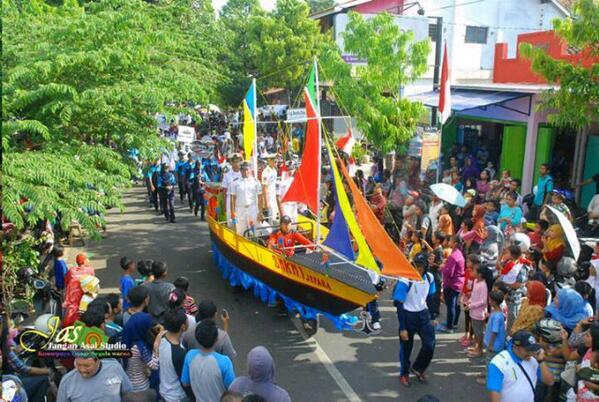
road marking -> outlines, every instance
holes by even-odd
[[[312,344],[315,348],[314,353],[319,360],[345,395],[348,401],[353,402],[361,402],[361,399],[334,364],[315,338],[308,338],[304,332],[299,319],[292,319],[292,321],[297,330],[305,341]]]

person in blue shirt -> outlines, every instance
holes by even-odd
[[[512,337],[505,350],[497,354],[491,361],[488,367],[487,382],[487,389],[490,393],[490,402],[509,402],[514,401],[531,402],[535,401],[535,389],[538,378],[546,385],[553,385],[554,379],[552,373],[544,362],[545,355],[544,351],[530,332],[526,331],[517,331]]]
[[[547,197],[552,191],[554,187],[554,183],[553,179],[550,174],[550,164],[545,163],[540,166],[539,174],[540,174],[536,185],[537,189],[532,205],[529,211],[529,220],[536,221],[540,212],[542,206],[545,204]]]
[[[123,310],[127,310],[130,306],[130,304],[127,299],[127,296],[130,290],[135,286],[135,282],[132,276],[135,271],[136,263],[127,257],[122,257],[120,261],[120,265],[123,270],[123,274],[120,279],[120,288],[122,300],[122,306]]]
[[[186,180],[187,172],[190,166],[189,162],[186,158],[183,152],[179,152],[179,159],[175,165],[175,170],[176,176],[179,192],[181,202],[183,202],[187,192],[186,189]]]
[[[213,320],[205,319],[198,323],[195,330],[195,336],[201,348],[197,349],[192,349],[187,352],[184,361],[180,381],[183,387],[191,390],[198,401],[218,401],[223,393],[227,390],[236,378],[232,362],[229,357],[220,354],[214,351],[218,336],[218,330]]]
[[[502,232],[505,232],[508,227],[516,227],[520,226],[523,214],[522,215],[522,210],[517,204],[517,194],[511,191],[506,194],[505,199],[506,203],[502,204],[498,218],[498,223]]]
[[[505,349],[506,337],[505,315],[501,309],[501,305],[504,301],[505,295],[501,290],[493,290],[489,296],[489,301],[491,308],[491,312],[485,330],[483,342],[486,349],[485,360],[485,367],[488,367],[492,359],[499,353]],[[483,385],[485,384],[486,373],[482,373],[477,379],[477,382]]]
[[[413,373],[420,382],[426,382],[425,372],[433,357],[435,345],[435,333],[430,312],[427,306],[427,299],[436,293],[436,287],[433,275],[425,270],[429,261],[426,253],[418,253],[414,259],[414,265],[423,279],[420,283],[401,279],[397,283],[393,292],[393,299],[399,321],[400,349],[400,383],[405,386],[410,386],[409,373]],[[418,334],[421,339],[421,348],[413,365],[410,362],[410,356],[413,346],[414,334]]]
[[[194,161],[191,166],[188,172],[188,179],[189,187],[188,194],[190,211],[193,211],[196,217],[198,214],[198,210],[202,209],[200,216],[202,221],[205,220],[205,210],[204,195],[205,191],[203,185],[205,172],[203,171],[201,161]]]
[[[174,187],[177,183],[175,176],[169,169],[169,165],[165,162],[162,166],[160,173],[157,178],[157,185],[161,208],[167,221],[175,224],[174,199]]]
[[[160,164],[158,160],[148,169],[148,179],[150,187],[151,192],[150,199],[150,204],[154,206],[156,212],[160,214],[163,212],[161,211],[159,212],[158,192],[157,181],[158,175],[160,172]]]
[[[56,245],[53,250],[54,262],[54,273],[55,283],[56,289],[60,290],[64,289],[65,285],[65,277],[68,271],[68,266],[64,258],[64,249],[62,246]]]

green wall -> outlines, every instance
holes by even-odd
[[[506,169],[510,170],[512,177],[515,178],[521,179],[522,175],[524,160],[527,127],[519,125],[518,126],[506,125],[503,130],[503,135],[502,150],[500,160],[500,167],[499,171]]]
[[[555,128],[551,127],[546,127],[540,126],[538,129],[538,134],[536,148],[535,161],[534,168],[533,185],[537,183],[538,178],[539,174],[539,169],[541,164],[550,162],[552,152],[555,141],[556,136],[556,132]]]
[[[599,135],[589,135],[587,144],[584,167],[583,180],[585,180],[591,177],[595,174],[599,172]],[[586,208],[594,195],[596,190],[595,184],[594,182],[582,187],[580,207]]]

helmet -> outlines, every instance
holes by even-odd
[[[569,257],[562,257],[559,261],[557,265],[557,271],[558,275],[566,277],[571,277],[577,271],[577,267],[576,262],[573,258]]]
[[[34,326],[35,329],[41,332],[48,334],[52,333],[54,329],[60,325],[60,319],[57,315],[49,314],[44,314],[39,316],[35,321]]]
[[[513,245],[519,246],[521,250],[523,253],[529,250],[531,243],[529,236],[524,233],[516,233],[511,237],[511,241]]]
[[[559,321],[553,320],[555,319],[546,318],[541,320],[537,323],[535,327],[535,331],[537,335],[543,338],[550,343],[557,343],[561,342],[561,332],[563,328]]]

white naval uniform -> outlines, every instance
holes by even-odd
[[[231,224],[231,195],[233,183],[241,179],[241,171],[234,172],[232,169],[223,175],[222,188],[226,189],[227,193],[226,194],[225,206],[226,214],[226,221],[228,226],[232,225]]]
[[[266,206],[269,212],[269,217],[271,225],[278,220],[277,191],[276,188],[277,173],[277,169],[267,166],[262,173],[262,184],[266,190]]]
[[[250,228],[250,224],[257,225],[258,205],[258,197],[262,192],[261,184],[252,176],[247,176],[249,177],[235,181],[232,187],[232,193],[236,198],[235,207],[236,229],[238,234],[243,235],[246,230]]]
[[[298,213],[298,202],[281,202],[281,211],[284,217],[286,215],[290,217],[293,224],[291,227],[295,229]],[[293,177],[287,177],[281,180],[279,188],[279,196],[282,200],[286,193],[289,189],[293,181]]]

